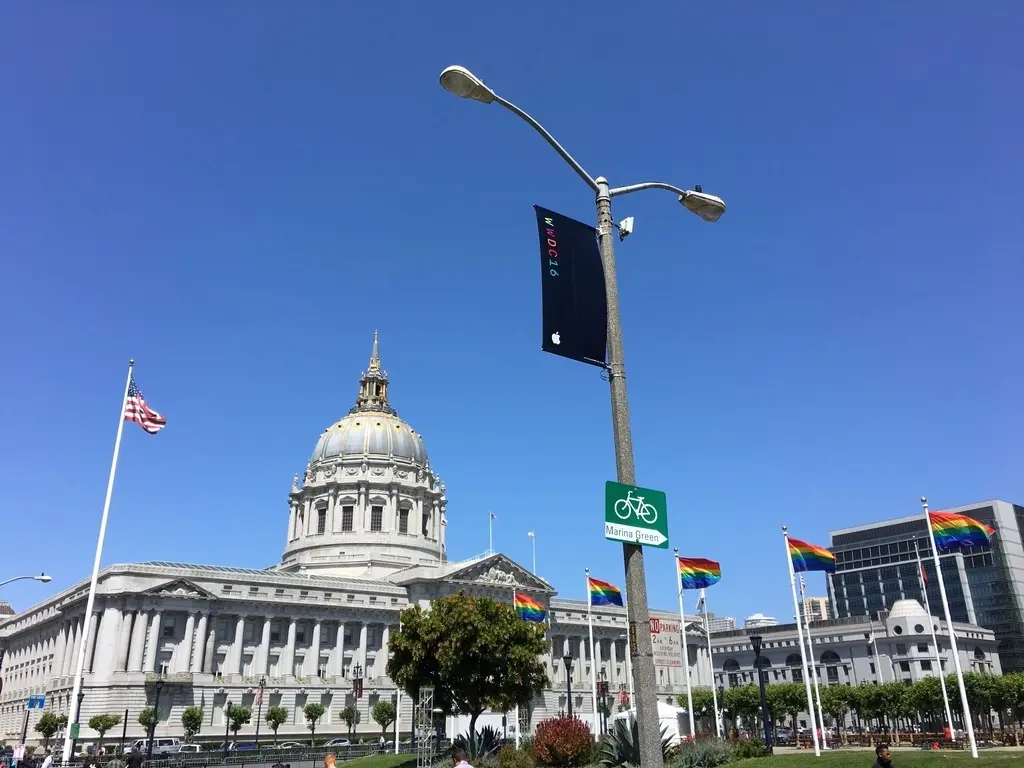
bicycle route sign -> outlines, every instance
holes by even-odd
[[[665,492],[607,481],[606,485],[605,512],[605,539],[661,548],[668,548],[667,498]]]

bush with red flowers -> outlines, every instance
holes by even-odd
[[[542,765],[560,768],[574,768],[585,765],[591,756],[593,740],[589,727],[577,717],[562,716],[543,721],[537,725],[534,740],[534,754],[536,761]]]

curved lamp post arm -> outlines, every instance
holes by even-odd
[[[0,582],[0,587],[19,580],[36,580],[45,583],[50,581],[50,577],[46,577],[45,575],[25,575],[23,576],[13,577]]]
[[[623,187],[614,188],[609,190],[609,195],[612,197],[631,193],[648,189],[663,189],[684,197],[688,196],[691,192],[663,182],[644,182],[646,183],[635,184]]]
[[[494,93],[494,101],[520,117],[538,132],[549,144],[573,169],[588,185],[594,192],[598,192],[598,184],[586,171],[568,152],[537,120],[514,104]]]

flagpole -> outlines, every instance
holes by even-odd
[[[124,424],[124,417],[134,361],[130,359],[117,428],[115,442],[96,548],[84,620],[72,694],[70,702],[71,708],[69,725],[66,729],[62,755],[62,764],[67,765],[72,758],[71,751],[71,726],[79,722],[80,693],[87,646],[86,638],[90,637],[98,576],[106,530]]]
[[[942,672],[942,666],[938,643],[927,591],[927,586],[924,574],[923,566],[917,541],[915,538],[914,545],[925,608],[929,618],[929,628],[933,646],[935,650],[936,667],[941,686],[946,716],[951,738],[953,737],[954,726],[945,681],[945,677]]]
[[[394,753],[399,755],[400,733],[401,711],[402,696],[401,695],[402,692],[400,687],[396,685],[396,705],[395,726]],[[399,626],[399,633],[401,630],[401,620]],[[385,667],[388,660],[385,658]]]
[[[821,731],[822,748],[828,750],[827,740],[824,729],[824,722],[822,710],[818,677],[814,654],[813,644],[806,605],[806,595],[805,582],[803,576],[801,576],[800,583],[800,590],[803,616],[807,637],[807,643],[811,660],[810,664],[811,668],[814,691],[817,707],[818,724]]]
[[[820,756],[820,748],[815,718],[814,706],[812,697],[806,649],[804,642],[802,623],[799,619],[800,613],[800,608],[797,597],[795,573],[789,546],[788,527],[784,525],[782,529],[794,607],[794,613],[798,618],[797,622],[798,638],[801,651],[803,678],[808,707],[808,712],[811,723],[811,727],[815,756]],[[762,670],[758,669],[756,674],[760,675]]]
[[[493,513],[489,512],[489,543],[488,554],[494,554],[493,543],[493,523],[494,517]]]
[[[532,571],[535,576],[536,574],[536,540],[535,531],[529,530],[527,536],[531,539],[532,549]]]
[[[592,716],[593,731],[596,738],[600,732],[597,708],[597,662],[594,644],[591,607],[592,603],[590,585],[589,568],[586,568],[587,614],[589,642],[591,661]]]
[[[696,737],[689,669],[682,586],[679,574],[678,555],[678,549],[674,549],[673,570],[674,574],[673,578],[676,584],[678,597],[680,618],[681,650],[683,671],[687,701],[687,705],[690,735],[689,739],[694,741]]]
[[[723,738],[723,729],[720,714],[714,677],[714,667],[709,626],[708,609],[706,597],[706,590],[701,588],[700,598],[703,603],[704,611],[704,626],[707,642],[709,658],[709,664],[711,671],[711,685],[716,729],[716,733],[719,739]]]
[[[973,758],[978,758],[978,753],[974,730],[963,677],[963,673],[957,645],[956,637],[941,569],[940,560],[928,510],[927,497],[921,497],[923,512],[932,547],[933,558],[949,635],[950,645],[953,656],[964,719]],[[940,665],[939,674],[942,670]]]
[[[633,677],[632,662],[631,643],[627,624],[625,648],[627,659],[627,673],[629,697],[629,705],[635,717],[634,681]],[[624,581],[623,586],[624,608],[627,612],[628,617],[628,588]]]

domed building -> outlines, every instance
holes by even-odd
[[[31,698],[45,696],[46,710],[69,715],[77,663],[84,645],[80,738],[94,744],[98,735],[84,725],[95,714],[126,712],[128,741],[145,737],[138,715],[146,706],[157,709],[156,737],[182,737],[181,713],[192,705],[204,710],[199,740],[222,742],[228,705],[250,706],[253,720],[237,734],[238,741],[254,741],[264,709],[277,705],[289,712],[278,738],[309,737],[302,708],[320,702],[325,712],[316,729],[318,738],[348,735],[340,713],[349,706],[359,711],[358,736],[375,736],[381,732],[369,713],[378,700],[398,701],[400,731],[408,734],[412,705],[386,676],[389,640],[403,609],[459,591],[509,602],[517,592],[531,597],[548,610],[550,650],[547,665],[550,686],[520,716],[523,730],[570,707],[566,656],[571,657],[572,710],[593,723],[592,674],[607,683],[613,702],[627,702],[631,685],[625,609],[605,606],[593,610],[593,653],[588,642],[587,600],[560,599],[549,583],[497,551],[451,562],[446,546],[446,487],[430,462],[423,438],[394,408],[376,334],[369,363],[360,380],[353,407],[319,434],[304,473],[295,476],[288,494],[284,550],[279,562],[265,569],[159,561],[111,565],[100,571],[93,614],[87,622],[88,578],[13,616],[0,616],[0,738],[17,741],[23,728],[35,740],[33,725],[43,710],[25,708]],[[658,701],[670,704],[685,690],[680,631],[688,637],[686,667],[694,686],[742,685],[753,679],[753,656],[745,630],[712,634],[713,665],[700,618],[688,616],[682,626],[676,610],[650,611]],[[882,653],[898,660],[908,638],[924,644],[918,606],[903,605],[885,621],[812,622],[827,684],[879,679],[863,639],[874,633]],[[776,680],[791,679],[795,624],[760,628]],[[965,636],[965,667],[999,672],[992,632],[970,625],[956,627]],[[927,653],[920,651],[910,675],[926,674]],[[502,713],[488,713],[478,723],[502,726]],[[466,727],[452,720],[448,733]]]

